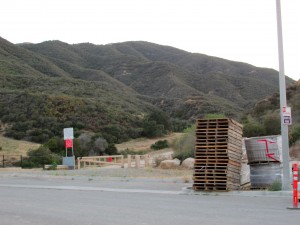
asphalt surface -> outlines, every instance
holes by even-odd
[[[103,225],[155,225],[159,224],[186,225],[200,224],[211,225],[249,225],[257,224],[272,225],[298,224],[300,220],[300,210],[290,210],[286,208],[292,205],[291,192],[247,192],[195,193],[188,188],[191,184],[176,178],[136,178],[106,177],[66,176],[51,176],[47,175],[39,176],[0,174],[0,225],[18,225],[22,224],[39,225]]]

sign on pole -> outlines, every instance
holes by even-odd
[[[292,123],[291,111],[291,107],[287,107],[285,106],[283,107],[282,108],[283,124],[287,125],[291,125]]]
[[[74,139],[73,128],[64,128],[63,133],[64,131],[64,140],[73,139]]]
[[[75,169],[75,159],[73,147],[73,143],[74,135],[73,128],[65,128],[63,129],[65,144],[66,151],[66,155],[67,156],[63,157],[63,165],[65,165],[71,168]],[[70,156],[68,156],[68,149],[72,149],[70,150],[72,151]]]
[[[68,148],[73,148],[73,140],[72,139],[68,139],[66,140],[65,141],[65,147]]]

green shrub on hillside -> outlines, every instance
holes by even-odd
[[[281,133],[281,122],[279,113],[273,113],[271,114],[267,114],[264,118],[263,124],[267,135],[277,135]]]
[[[266,134],[264,126],[258,123],[254,122],[249,122],[243,125],[243,136],[246,137],[253,137],[262,136]]]
[[[188,128],[185,130],[185,134],[180,138],[176,140],[172,143],[172,147],[174,148],[174,158],[177,158],[182,161],[183,160],[190,157],[194,157],[194,152],[196,139],[195,134],[195,126],[191,126],[193,127]]]
[[[206,114],[204,117],[204,119],[215,119],[226,118],[225,114]]]
[[[24,168],[37,168],[45,166],[43,165],[56,164],[61,164],[62,157],[58,155],[51,152],[47,147],[43,146],[42,146],[37,149],[33,150],[30,150],[27,155],[29,156],[25,158],[24,158],[21,166]]]
[[[152,144],[150,148],[156,150],[165,149],[163,148],[168,148],[169,146],[168,141],[166,140],[160,140],[158,141],[153,144]]]
[[[293,126],[290,132],[289,133],[289,141],[290,145],[292,145],[298,141],[299,139],[300,141],[300,124]]]

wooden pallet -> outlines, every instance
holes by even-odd
[[[242,152],[242,125],[230,119],[210,119],[206,120],[197,120],[196,129],[195,161],[193,180],[194,180],[193,190],[208,191],[225,191],[238,189],[240,185],[240,175]]]

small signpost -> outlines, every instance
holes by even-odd
[[[73,143],[74,135],[73,128],[64,128],[63,132],[64,134],[64,138],[66,151],[66,155],[67,156],[63,157],[63,165],[67,165],[70,168],[74,169],[75,167],[75,159],[73,147]],[[71,153],[68,154],[68,149],[71,149]]]
[[[286,106],[282,107],[282,108],[283,124],[288,125],[292,125],[291,109],[291,107],[287,107]]]

